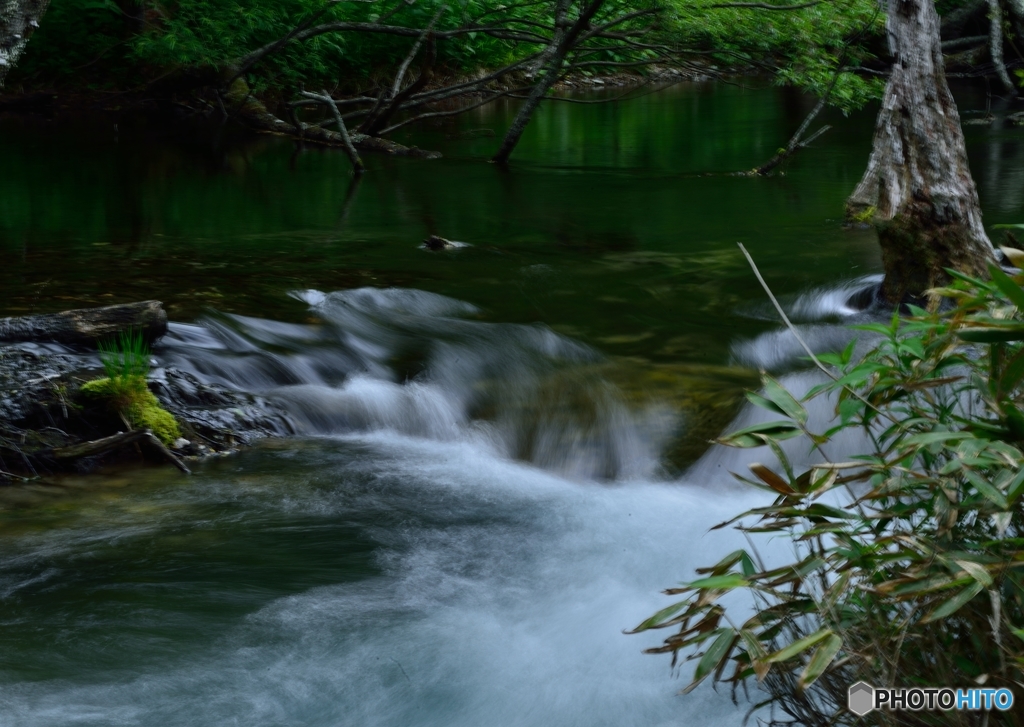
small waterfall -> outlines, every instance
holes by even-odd
[[[158,723],[170,727],[216,724],[407,727],[594,725],[604,727],[739,725],[758,692],[738,705],[706,684],[686,697],[675,696],[692,674],[692,662],[672,671],[668,657],[642,655],[668,633],[621,634],[672,601],[657,594],[748,543],[737,530],[708,528],[771,499],[771,494],[737,485],[729,472],[743,473],[753,460],[773,465],[770,451],[712,448],[675,483],[652,482],[665,437],[679,423],[655,404],[635,404],[598,351],[542,327],[484,322],[474,306],[421,291],[364,289],[301,295],[322,322],[300,325],[215,314],[195,325],[176,324],[155,352],[160,364],[282,406],[310,440],[278,442],[199,467],[193,479],[156,469],[66,506],[19,513],[15,531],[0,529],[0,613],[8,663],[0,672],[0,714],[25,727]],[[775,349],[776,331],[734,348],[788,372],[794,363]],[[800,331],[818,351],[840,344],[844,329],[807,321]],[[790,556],[787,538],[754,538],[769,567]],[[820,379],[807,367],[778,377],[798,397]],[[821,430],[832,417],[831,403],[821,398],[809,404],[811,427]],[[777,416],[747,405],[728,427],[732,429]],[[798,438],[782,443],[797,464],[810,460],[806,443]],[[831,442],[828,455],[835,460],[863,447],[855,440]],[[628,480],[613,488],[575,481],[597,479]],[[742,618],[746,606],[731,594],[726,602]]]
[[[213,315],[198,325],[173,324],[159,352],[164,364],[189,372],[201,380],[260,395],[284,408],[305,434],[347,434],[385,430],[442,441],[469,440],[486,444],[501,456],[522,459],[571,478],[608,480],[650,477],[658,471],[661,448],[678,424],[666,406],[632,405],[599,372],[604,359],[597,351],[541,326],[482,322],[479,309],[467,303],[420,290],[364,288],[330,293],[303,291],[297,294],[324,323],[317,325],[296,325],[234,315]]]

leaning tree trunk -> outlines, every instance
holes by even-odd
[[[889,0],[887,19],[888,43],[894,62],[877,119],[873,147],[866,172],[847,203],[847,218],[873,220],[878,229],[885,275],[881,294],[891,303],[923,298],[925,291],[948,282],[947,267],[974,275],[986,276],[988,263],[994,259],[994,250],[984,230],[976,187],[971,176],[958,111],[945,79],[939,31],[939,19],[932,0]]]
[[[29,37],[38,26],[49,4],[49,0],[0,0],[0,88],[2,88],[7,74],[16,63],[28,42]]]
[[[591,22],[604,4],[606,0],[590,0],[586,3],[581,3],[579,15],[574,21],[569,19],[568,14],[573,0],[557,0],[555,7],[553,34],[538,63],[539,77],[509,128],[498,151],[490,161],[505,164],[518,143],[535,110],[562,73],[565,67],[567,57],[586,30],[590,29]]]

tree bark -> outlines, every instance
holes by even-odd
[[[31,35],[38,26],[49,4],[49,0],[0,0],[0,88],[2,88],[8,72],[14,67],[28,42]]]
[[[1024,36],[1024,0],[1009,0],[1008,4],[1010,8],[1010,14],[1012,18],[1013,27],[1018,38]]]
[[[493,163],[505,164],[518,143],[535,110],[562,73],[567,57],[577,41],[603,5],[604,0],[590,0],[589,4],[582,6],[579,16],[574,22],[567,19],[572,0],[556,0],[554,20],[554,32],[550,43],[539,60],[538,65],[540,77],[533,87],[509,128],[498,151],[491,160]]]
[[[97,341],[110,338],[129,329],[139,331],[148,342],[165,335],[167,328],[167,316],[158,300],[96,308],[72,310],[54,314],[0,319],[0,342],[31,341],[40,342],[49,341],[74,345],[94,345]]]
[[[939,31],[939,19],[931,0],[889,0],[887,19],[888,40],[894,63],[877,119],[872,150],[866,172],[846,204],[848,219],[873,220],[878,230],[884,268],[883,297],[889,302],[922,301],[927,290],[945,284],[949,279],[944,269],[949,267],[971,275],[986,276],[988,263],[995,260],[994,250],[984,230],[976,187],[971,176],[958,111],[945,79]]]
[[[997,75],[1007,94],[1011,96],[1017,96],[1016,87],[1009,77],[1003,58],[1003,25],[1002,12],[1000,6],[1000,0],[988,0],[989,9],[990,49],[991,59]]]

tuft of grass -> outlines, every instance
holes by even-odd
[[[149,391],[146,378],[149,368],[150,351],[140,332],[129,331],[120,335],[115,341],[102,342],[97,346],[107,377],[88,382],[81,387],[82,394],[91,398],[105,400],[110,408],[118,414],[129,428],[136,429],[141,428],[150,429],[160,440],[169,445],[182,435],[173,416],[162,407],[156,397]]]
[[[121,332],[115,340],[101,341],[98,344],[99,355],[107,376],[112,379],[122,379],[126,380],[140,378],[144,381],[149,370],[150,352],[141,332],[130,329],[125,332]]]

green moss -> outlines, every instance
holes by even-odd
[[[871,222],[874,217],[877,210],[875,206],[869,206],[852,215],[852,220],[858,223],[865,224]]]
[[[151,392],[147,391],[143,401],[138,403],[132,413],[132,418],[138,426],[149,429],[165,444],[170,445],[181,436],[178,425],[172,414],[163,408],[157,399]]]
[[[132,427],[148,429],[164,443],[170,445],[181,436],[177,423],[173,416],[161,406],[158,400],[147,388],[145,378],[141,376],[99,378],[83,385],[81,391],[85,396],[106,401],[112,409],[124,417]]]

